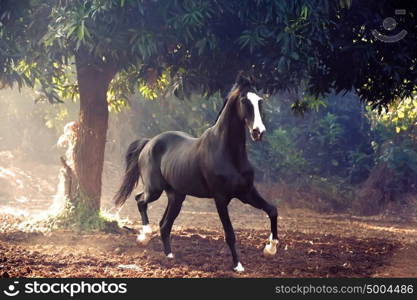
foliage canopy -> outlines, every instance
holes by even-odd
[[[417,87],[417,45],[416,41],[417,23],[415,8],[410,1],[397,1],[307,0],[285,1],[272,0],[258,1],[249,0],[241,1],[178,0],[174,1],[152,0],[63,0],[57,1],[23,0],[19,1],[3,0],[0,6],[0,50],[1,80],[3,84],[16,83],[41,86],[49,100],[55,101],[77,92],[72,65],[75,55],[85,52],[90,56],[89,64],[114,63],[119,72],[110,89],[114,101],[127,98],[129,94],[139,91],[151,98],[166,89],[168,82],[178,97],[189,96],[193,91],[205,94],[228,90],[238,70],[244,70],[256,78],[259,87],[271,95],[279,90],[305,88],[314,95],[337,91],[356,91],[362,99],[376,107],[382,107],[396,99],[410,97]],[[372,29],[380,29],[384,18],[393,15],[395,8],[405,9],[406,15],[396,17],[399,23],[409,33],[402,41],[390,44],[379,41],[371,34]],[[162,76],[169,80],[161,81]]]

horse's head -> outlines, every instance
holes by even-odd
[[[262,138],[262,136],[266,129],[262,120],[262,106],[263,98],[258,95],[253,88],[252,82],[248,79],[240,74],[239,74],[235,84],[235,91],[237,92],[238,108],[239,117],[244,121],[249,131],[251,137],[253,141],[260,141]]]

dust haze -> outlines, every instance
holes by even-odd
[[[64,134],[65,125],[78,119],[78,103],[70,101],[60,104],[52,104],[36,100],[38,95],[30,89],[5,89],[0,91],[0,104],[2,108],[0,114],[0,212],[22,217],[36,218],[48,212],[54,204],[60,192],[59,188],[60,157],[65,155],[66,149],[65,145],[59,145],[59,140]],[[129,143],[138,138],[146,136],[146,131],[132,130],[134,124],[145,112],[138,111],[138,107],[134,105],[130,109],[110,115],[109,129],[106,147],[105,165],[103,174],[102,209],[111,215],[117,214],[112,199],[120,184],[124,170],[124,155]],[[203,213],[216,213],[215,207],[210,200],[193,199],[192,203],[186,203],[182,214],[187,214],[197,215]],[[117,216],[137,223],[139,217],[135,201],[130,199]],[[163,194],[161,199],[150,207],[150,215],[155,223],[161,217],[166,205],[166,198]],[[179,218],[177,222],[180,225],[184,218]]]
[[[227,267],[227,247],[223,240],[222,227],[212,200],[188,197],[173,228],[173,248],[180,261],[168,262],[162,255],[157,225],[166,207],[166,196],[149,206],[149,216],[155,231],[150,244],[145,248],[138,248],[133,234],[112,235],[99,233],[81,235],[74,232],[53,232],[46,235],[18,230],[14,226],[26,220],[47,214],[55,202],[60,200],[59,174],[61,166],[59,157],[65,155],[67,149],[58,145],[66,124],[78,120],[78,103],[68,101],[62,104],[36,103],[37,94],[30,90],[0,90],[0,213],[2,232],[0,236],[0,247],[8,261],[2,276],[73,277],[224,277],[236,276]],[[264,213],[233,199],[229,209],[237,234],[245,266],[249,271],[242,276],[255,277],[370,277],[417,277],[415,255],[417,237],[415,214],[405,214],[387,214],[379,213],[372,216],[356,216],[347,205],[343,206],[325,195],[308,190],[296,189],[289,185],[262,179],[277,174],[266,174],[257,170],[257,184],[264,195],[279,205],[279,255],[271,260],[261,257],[261,246],[267,238],[268,222]],[[138,210],[132,196],[118,213],[111,200],[123,177],[125,152],[129,143],[135,139],[171,129],[185,131],[196,136],[213,122],[222,100],[184,102],[177,99],[131,101],[130,107],[119,113],[111,113],[107,139],[102,192],[102,209],[105,213],[120,220],[135,233],[140,227]],[[186,124],[180,119],[173,118],[162,124],[157,120],[174,110],[183,111],[190,123]],[[203,118],[198,122],[192,120],[193,116]],[[189,124],[197,124],[190,130]]]

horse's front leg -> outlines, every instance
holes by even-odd
[[[215,200],[216,207],[224,229],[225,235],[225,239],[230,249],[232,255],[233,261],[233,268],[235,272],[242,272],[245,270],[239,260],[235,245],[236,240],[234,230],[232,225],[230,219],[228,211],[228,204],[230,203],[230,199],[226,199],[221,197],[216,197]]]
[[[255,187],[253,187],[250,192],[238,198],[243,202],[249,204],[256,208],[261,209],[266,212],[270,220],[271,232],[268,243],[266,245],[263,252],[265,256],[272,256],[276,254],[277,250],[278,239],[277,230],[277,223],[278,213],[277,208],[269,203],[261,197]]]

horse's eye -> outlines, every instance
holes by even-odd
[[[244,101],[244,103],[247,109],[249,109],[249,110],[253,109],[253,106],[251,102],[249,101],[251,100],[246,99],[246,101]]]

